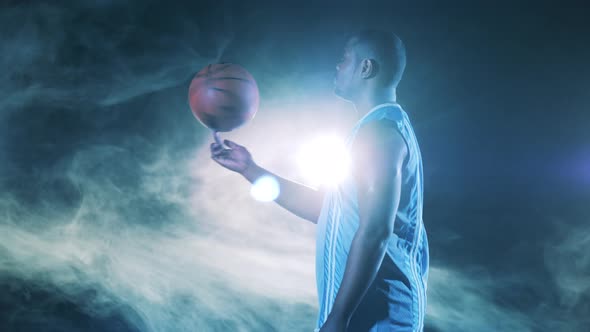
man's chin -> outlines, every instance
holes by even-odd
[[[333,90],[333,93],[338,97],[346,101],[350,101],[350,100],[342,90],[335,86]]]

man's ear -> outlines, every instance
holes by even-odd
[[[361,62],[361,76],[363,79],[367,79],[375,77],[378,71],[378,66],[377,62],[373,59],[363,59]]]

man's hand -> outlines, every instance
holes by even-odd
[[[345,332],[347,328],[348,323],[348,319],[338,317],[331,314],[330,314],[327,319],[325,323],[324,323],[319,331],[320,332]]]
[[[235,172],[242,174],[250,167],[254,164],[252,157],[248,150],[244,147],[228,140],[224,140],[224,143],[230,148],[228,149],[224,148],[220,143],[211,143],[210,150],[211,148],[211,158],[219,164],[224,167]]]

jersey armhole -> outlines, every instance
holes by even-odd
[[[392,123],[392,125],[404,142],[405,146],[407,150],[407,153],[402,164],[402,170],[405,169],[410,160],[411,156],[411,151],[408,140],[402,132],[400,128],[400,122],[403,120],[398,120],[384,117],[378,121],[388,121]]]

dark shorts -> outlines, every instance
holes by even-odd
[[[347,331],[350,332],[418,332],[421,328],[424,315],[424,306],[419,305],[417,293],[423,291],[422,289],[416,289],[402,273],[395,266],[386,254],[380,270],[375,280],[368,290],[351,318]]]

